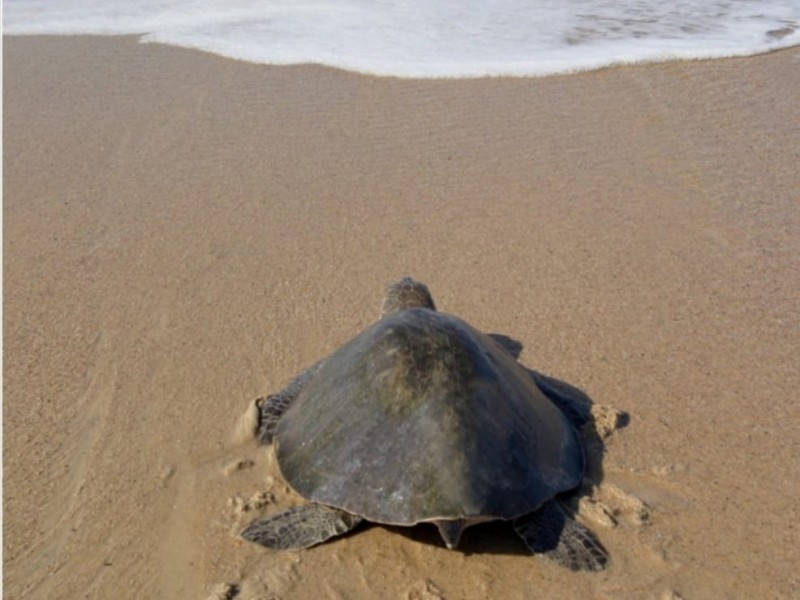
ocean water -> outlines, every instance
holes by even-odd
[[[593,69],[615,64],[750,55],[800,43],[800,0],[317,0],[5,0],[3,24],[6,34],[140,34],[142,42],[156,42],[197,49],[252,62],[272,64],[319,63],[370,74],[415,77],[533,76]]]

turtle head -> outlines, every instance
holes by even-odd
[[[395,283],[387,286],[385,296],[382,307],[382,316],[390,315],[411,308],[424,308],[432,310],[436,310],[435,306],[427,286],[408,277],[406,277]]]

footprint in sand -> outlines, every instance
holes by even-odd
[[[255,466],[255,463],[252,459],[246,458],[244,459],[238,459],[234,461],[227,464],[223,469],[223,475],[230,476],[240,471],[251,468]]]
[[[240,588],[238,584],[228,583],[223,583],[215,586],[206,600],[232,600],[239,596]]]
[[[597,525],[607,528],[615,528],[622,522],[636,527],[645,525],[649,523],[650,513],[649,507],[640,499],[624,491],[614,484],[603,484],[593,487],[590,494],[580,497],[577,504],[577,511],[579,515]]]
[[[270,492],[266,491],[262,491],[254,494],[248,498],[244,498],[238,494],[227,501],[231,512],[231,516],[238,520],[240,518],[244,516],[261,510],[265,507],[275,502],[275,496]]]
[[[409,590],[406,596],[407,600],[446,600],[440,591],[429,579],[415,583]]]

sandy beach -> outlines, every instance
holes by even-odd
[[[578,598],[640,599],[799,598],[798,537],[800,478],[800,48],[749,58],[626,67],[541,79],[413,80],[368,77],[315,66],[268,67],[121,37],[6,37],[4,41],[3,314],[3,589],[5,598],[226,598],[330,598],[467,599]],[[238,539],[237,532],[252,519],[298,501],[280,479],[272,454],[241,431],[241,418],[254,398],[279,389],[306,366],[329,353],[377,319],[384,286],[406,274],[428,283],[439,309],[522,343],[521,363],[582,389],[595,402],[628,412],[629,424],[606,441],[602,482],[647,504],[646,523],[619,517],[616,526],[592,526],[612,559],[603,573],[575,574],[529,555],[507,527],[487,525],[466,531],[460,551],[447,551],[429,525],[408,530],[373,526],[305,552],[275,553]]]

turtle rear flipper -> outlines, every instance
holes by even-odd
[[[241,536],[245,539],[275,550],[302,549],[316,545],[336,536],[342,535],[355,527],[361,522],[362,518],[338,509],[318,504],[306,504],[293,507],[262,520],[253,521],[242,531]]]
[[[591,531],[568,515],[557,500],[552,500],[545,503],[539,510],[514,520],[514,529],[533,553],[542,556],[574,571],[602,571],[607,565],[609,556],[606,551]]]
[[[258,427],[256,433],[260,443],[264,445],[271,444],[276,428],[281,417],[323,364],[322,359],[309,367],[292,380],[286,388],[274,394],[255,400],[259,415]]]

